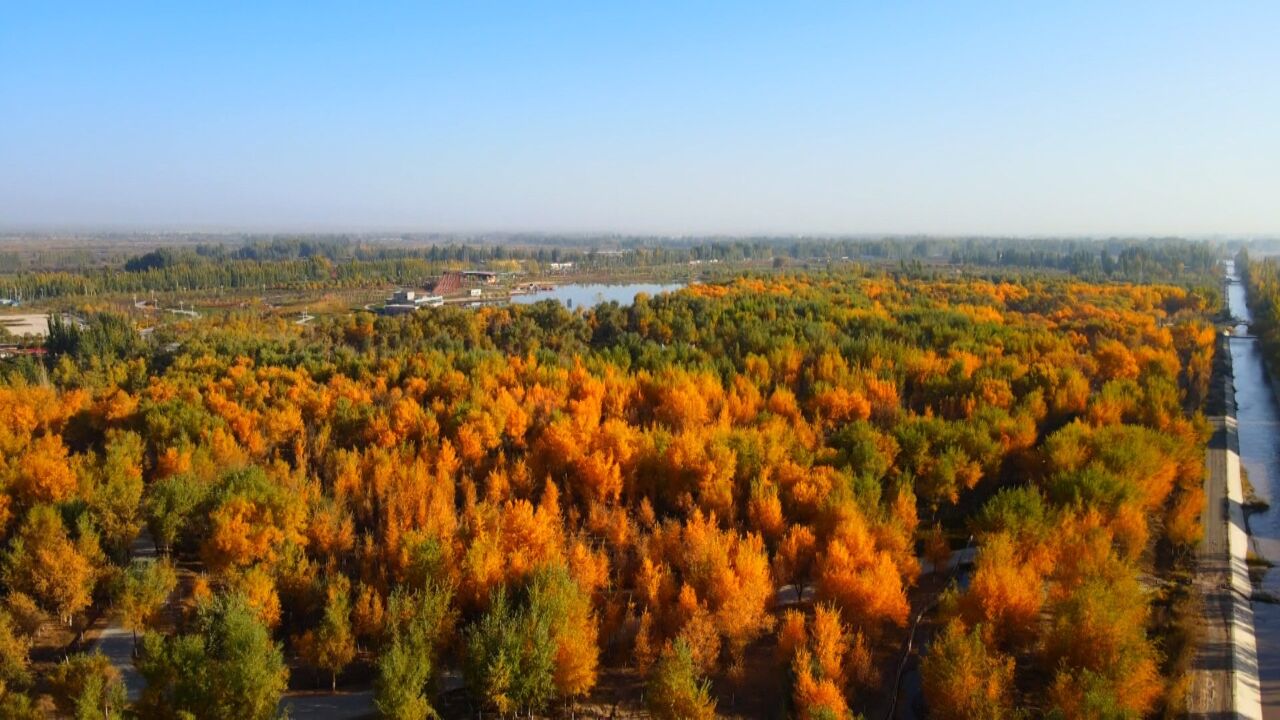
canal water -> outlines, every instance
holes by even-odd
[[[1248,335],[1252,318],[1246,303],[1246,289],[1235,271],[1233,261],[1226,264],[1228,305],[1232,315],[1239,322],[1229,343],[1232,357],[1241,464],[1258,496],[1273,505],[1271,510],[1250,515],[1251,547],[1256,554],[1280,564],[1280,419],[1280,409],[1264,363],[1260,343]],[[1254,618],[1265,718],[1280,718],[1280,605],[1254,602]],[[1262,591],[1280,597],[1280,568],[1275,568],[1264,577]]]
[[[557,286],[554,290],[511,296],[511,302],[517,304],[530,304],[549,299],[558,300],[570,309],[587,308],[612,301],[625,305],[631,305],[638,294],[643,293],[653,296],[666,292],[672,292],[685,286],[681,283],[662,284],[656,283],[633,283],[629,284],[569,284]]]

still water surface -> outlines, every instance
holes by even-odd
[[[511,302],[518,304],[530,304],[549,299],[558,300],[572,310],[581,307],[589,308],[606,302],[615,301],[623,305],[631,305],[638,294],[643,293],[653,296],[661,293],[675,291],[685,286],[681,283],[662,284],[654,283],[633,283],[629,284],[571,284],[561,285],[550,291],[511,296]]]

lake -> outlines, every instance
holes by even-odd
[[[555,290],[511,296],[510,301],[516,304],[530,304],[549,299],[557,300],[572,309],[583,307],[589,308],[604,303],[615,301],[623,305],[631,305],[638,294],[643,293],[652,296],[681,289],[686,285],[682,283],[661,284],[657,283],[632,283],[630,284],[569,284],[557,286]]]

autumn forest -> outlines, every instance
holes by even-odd
[[[883,718],[900,702],[920,705],[931,719],[1175,717],[1186,705],[1197,602],[1187,576],[1199,541],[1219,293],[1189,280],[1217,261],[1197,246],[1180,275],[1163,262],[1113,260],[1041,268],[1030,254],[978,269],[957,246],[949,265],[807,263],[805,253],[769,266],[729,269],[672,293],[572,310],[558,303],[433,308],[392,318],[361,310],[327,314],[307,324],[241,309],[147,327],[94,294],[145,289],[171,272],[248,273],[253,282],[324,265],[310,283],[324,283],[347,260],[314,258],[144,259],[124,272],[26,274],[13,284],[79,298],[78,323],[53,318],[41,355],[22,356],[0,367],[0,717],[270,720],[287,692],[367,697],[374,716],[406,720],[436,717]],[[131,669],[95,651],[91,636],[117,617],[132,649]],[[365,259],[379,274],[410,259],[423,273],[449,258]],[[351,272],[352,283],[385,284],[388,278]]]

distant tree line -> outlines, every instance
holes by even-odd
[[[91,296],[118,293],[267,289],[366,288],[421,283],[453,267],[479,267],[540,272],[548,263],[571,262],[581,271],[624,271],[694,263],[772,262],[776,264],[853,261],[892,262],[912,265],[1050,269],[1089,279],[1141,282],[1203,283],[1215,274],[1220,255],[1216,245],[1176,239],[1110,240],[897,237],[869,239],[775,238],[653,240],[620,238],[568,239],[558,246],[516,237],[510,244],[451,243],[417,247],[370,243],[349,238],[289,237],[240,244],[202,243],[164,247],[105,264],[92,262],[79,250],[50,262],[50,269],[32,269],[15,255],[12,262],[0,262],[0,294],[30,299]]]

